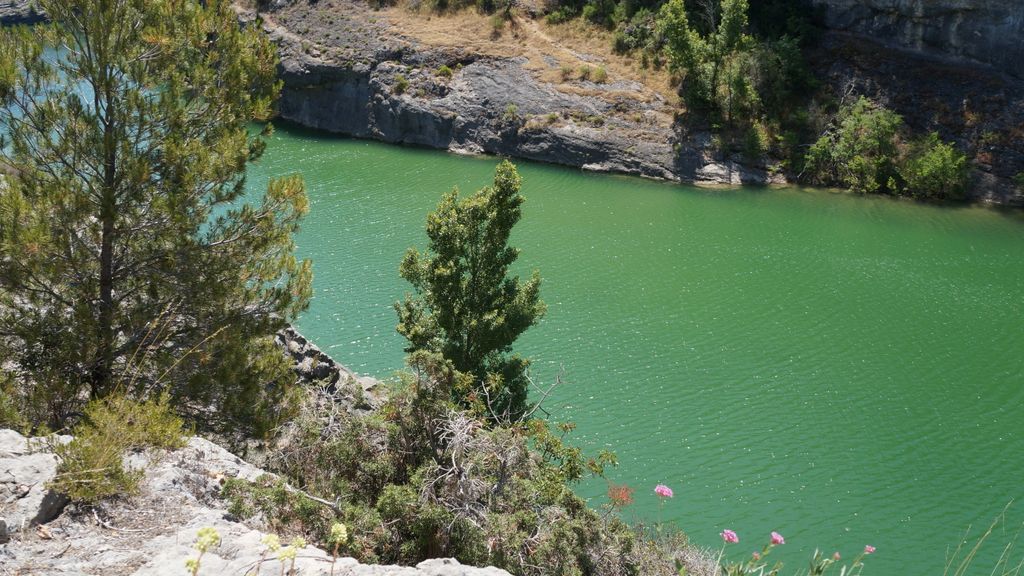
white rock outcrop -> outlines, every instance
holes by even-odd
[[[202,557],[199,575],[244,575],[256,573],[258,564],[261,574],[279,574],[282,566],[273,554],[264,554],[263,533],[237,521],[227,513],[225,502],[219,498],[220,484],[225,477],[253,480],[266,473],[205,439],[194,437],[180,451],[136,453],[127,458],[127,465],[146,469],[138,495],[114,499],[95,510],[70,508],[48,523],[37,519],[41,510],[46,513],[46,484],[56,472],[56,460],[45,441],[27,438],[11,430],[0,430],[0,564],[6,573],[24,575],[71,576],[87,575],[186,576],[185,561],[198,555],[193,546],[199,529],[210,526],[218,531],[222,542]],[[428,560],[415,567],[364,565],[351,558],[339,558],[333,567],[333,574],[355,576],[510,576],[503,569],[466,567],[451,559]],[[294,575],[310,576],[331,574],[332,560],[327,552],[308,545],[297,553]],[[67,442],[67,436],[53,441]]]

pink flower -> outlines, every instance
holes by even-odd
[[[753,560],[757,561],[760,560],[761,556],[759,552],[755,551],[752,554],[752,556]]]
[[[832,559],[835,561],[839,561],[841,558],[840,553],[837,551],[833,554]]]
[[[729,529],[724,529],[720,535],[725,542],[730,543],[738,543],[739,539],[737,535],[734,531]]]
[[[673,498],[673,493],[672,489],[667,486],[662,484],[658,484],[654,490],[656,494],[660,497],[665,498]]]
[[[785,544],[785,540],[783,536],[777,532],[772,531],[771,536],[771,545],[780,545]]]
[[[875,547],[870,545],[866,545],[864,549],[864,554],[870,554],[875,553],[876,549]]]

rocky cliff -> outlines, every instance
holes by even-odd
[[[315,4],[281,1],[277,9],[263,15],[265,28],[281,48],[284,89],[279,108],[283,117],[303,125],[342,134],[469,153],[491,153],[591,169],[703,184],[786,183],[782,170],[771,162],[751,164],[739,154],[723,155],[711,131],[693,116],[680,117],[678,99],[665,80],[630,76],[627,66],[621,66],[603,82],[577,77],[576,66],[612,68],[615,57],[592,41],[593,53],[554,37],[539,21],[525,16],[483,41],[471,17],[433,17],[397,8],[376,10],[358,0],[322,0]],[[982,35],[982,25],[963,22],[999,21],[995,11],[963,8],[962,27],[947,25],[947,41],[940,42],[930,31],[932,8],[909,11],[910,2],[877,0],[861,3],[836,0],[826,8],[830,25],[860,32],[829,31],[810,59],[815,72],[838,98],[866,95],[898,111],[917,134],[935,131],[967,153],[976,171],[970,193],[977,199],[997,204],[1024,205],[1024,195],[1012,179],[1024,170],[1024,80],[979,65],[961,34]],[[917,13],[919,43],[912,44],[902,14]],[[900,35],[879,24],[887,13]],[[1019,45],[1023,36],[1019,32],[1000,41]],[[1009,14],[1004,23],[1010,31],[1021,19]],[[894,36],[891,40],[876,40],[864,35]],[[955,4],[952,0],[924,4]]]
[[[33,23],[41,21],[45,18],[32,4],[31,0],[0,0],[0,24],[8,24]]]
[[[1024,78],[1024,5],[1018,0],[811,0],[823,10],[826,24],[829,28],[862,34],[890,44],[926,53],[989,65],[1015,76]]]
[[[430,44],[410,35],[362,2],[340,1],[290,4],[264,15],[264,27],[281,48],[284,89],[279,105],[281,117],[306,126],[342,134],[469,153],[491,153],[603,171],[617,172],[677,181],[722,184],[786,182],[782,176],[765,165],[751,165],[738,156],[722,156],[714,149],[710,132],[683,128],[676,120],[674,102],[637,81],[611,76],[607,79],[561,78],[561,70],[571,62],[574,76],[579,62],[596,70],[605,66],[599,58],[560,46],[527,21],[505,35],[518,35],[508,50],[463,46],[450,36]]]
[[[284,573],[283,565],[271,554],[265,556],[260,527],[243,525],[231,516],[219,494],[224,478],[256,479],[265,473],[209,441],[194,436],[183,449],[165,453],[151,451],[130,455],[128,466],[146,471],[138,495],[119,497],[95,508],[55,507],[45,485],[55,474],[57,461],[48,446],[71,438],[28,439],[11,430],[0,430],[0,573],[58,576],[113,575],[158,576],[181,576],[187,573],[185,561],[198,555],[192,547],[200,528],[213,527],[223,541],[203,556],[199,575],[246,575],[261,569],[266,574]],[[427,560],[415,567],[365,565],[344,556],[333,565],[333,573],[354,576],[510,576],[497,568],[471,568],[450,559]],[[311,576],[332,574],[332,557],[326,552],[311,545],[298,551],[294,573]]]

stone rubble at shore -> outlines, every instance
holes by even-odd
[[[326,394],[349,410],[364,411],[376,408],[384,398],[384,387],[381,382],[371,376],[360,376],[345,366],[338,363],[292,327],[288,326],[275,334],[275,342],[294,362],[298,383],[304,386],[318,386]]]

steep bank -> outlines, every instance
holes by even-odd
[[[412,13],[398,6],[377,10],[356,0],[325,0],[317,3],[285,2],[264,16],[267,30],[281,46],[284,91],[280,105],[282,117],[306,126],[352,136],[471,153],[492,153],[584,168],[702,184],[787,183],[782,167],[768,159],[753,165],[740,154],[722,154],[711,131],[697,118],[683,114],[666,74],[644,69],[609,52],[607,37],[579,40],[588,28],[552,27],[526,13],[496,30],[487,18],[472,13],[441,16]],[[915,133],[937,132],[966,152],[976,171],[971,190],[973,199],[1003,205],[1024,205],[1024,195],[1012,179],[1024,170],[1024,80],[974,60],[936,56],[838,30],[843,20],[833,8],[827,21],[836,25],[810,57],[814,71],[837,99],[864,94],[891,107],[904,116]],[[601,82],[576,72],[581,68],[608,70]],[[883,27],[863,31],[884,35]]]
[[[444,32],[449,23],[438,22],[421,30],[426,38],[418,38],[388,20],[402,15],[378,12],[363,3],[345,0],[290,4],[264,16],[266,29],[280,45],[284,89],[279,106],[282,117],[303,125],[342,134],[469,153],[491,153],[585,168],[590,170],[616,172],[677,181],[715,184],[786,183],[781,174],[765,165],[748,165],[739,155],[724,156],[714,149],[711,132],[684,128],[675,118],[676,102],[643,83],[619,75],[599,57],[570,49],[547,37],[532,20],[519,20],[487,47],[469,39],[481,36],[474,27],[487,26],[488,18],[468,16],[462,23],[475,31]],[[568,78],[582,68],[609,70],[607,78]]]
[[[185,561],[198,555],[192,546],[200,528],[214,527],[223,541],[203,556],[198,574],[250,574],[259,567],[265,573],[283,573],[284,565],[272,554],[263,555],[266,547],[261,541],[268,526],[249,526],[235,520],[220,497],[221,486],[228,477],[255,480],[266,473],[203,438],[192,437],[184,448],[168,453],[148,452],[131,455],[129,466],[146,471],[138,495],[114,498],[95,508],[46,509],[46,484],[55,475],[57,460],[42,439],[28,439],[11,430],[0,430],[0,563],[5,573],[77,576],[85,574],[171,576],[187,574]],[[415,567],[364,565],[351,558],[339,558],[332,573],[356,576],[508,576],[507,572],[494,568],[468,568],[451,559],[428,560]],[[324,575],[332,572],[331,555],[317,547],[307,546],[299,550],[294,567],[302,575]],[[55,442],[67,442],[70,437],[59,437]]]

